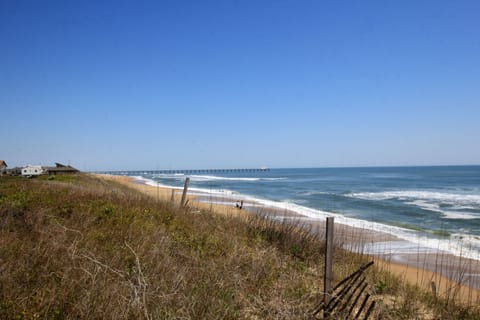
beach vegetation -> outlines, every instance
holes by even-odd
[[[179,206],[150,197],[126,186],[85,174],[79,174],[61,178],[0,178],[0,319],[70,319],[74,318],[131,319],[312,319],[312,309],[321,301],[323,285],[324,245],[321,235],[312,232],[300,223],[276,222],[266,214],[239,216],[218,215],[208,210]],[[374,317],[385,319],[412,319],[417,314],[433,315],[432,319],[473,319],[480,316],[479,310],[473,306],[464,306],[453,299],[444,300],[407,283],[379,266],[366,273],[374,299],[378,302]],[[336,247],[334,255],[334,281],[338,282],[371,258]]]

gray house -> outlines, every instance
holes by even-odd
[[[75,168],[69,165],[65,165],[60,163],[55,163],[55,167],[45,167],[43,168],[47,174],[51,175],[68,174],[72,174],[77,173],[80,171]]]

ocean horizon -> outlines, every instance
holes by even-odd
[[[118,171],[114,174],[130,176],[144,183],[154,186],[182,188],[186,177],[190,177],[190,191],[203,196],[201,201],[210,201],[229,203],[236,200],[248,200],[262,206],[293,211],[310,219],[322,220],[329,216],[334,216],[337,222],[352,226],[391,234],[409,243],[400,245],[395,249],[400,253],[411,253],[412,248],[426,252],[433,251],[440,251],[480,261],[480,166],[475,165],[469,166],[456,166],[359,167],[319,168],[296,168],[274,169],[263,172],[228,172],[203,174],[165,173],[158,171]]]

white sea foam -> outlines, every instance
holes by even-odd
[[[402,240],[395,241],[381,241],[366,243],[359,247],[355,244],[348,244],[344,245],[344,248],[352,251],[359,252],[372,255],[379,254],[409,254],[413,252],[418,253],[434,253],[438,251],[437,249],[427,247],[423,246],[421,247],[416,243],[410,241]]]
[[[303,204],[307,204],[309,201],[305,199],[287,199],[283,200],[285,202],[290,203],[301,204],[299,205]]]
[[[193,191],[194,194],[199,195],[209,195],[211,194],[217,196],[234,196],[238,195],[238,192],[226,189],[212,189],[194,188],[191,188],[187,189],[191,192]]]
[[[480,215],[473,212],[466,212],[461,210],[480,210],[480,195],[472,194],[449,193],[425,191],[389,191],[387,192],[375,192],[353,193],[346,195],[348,196],[361,199],[378,201],[387,200],[396,200],[405,201],[406,204],[414,205],[422,209],[437,212],[442,214],[444,218],[451,219],[479,219]]]
[[[159,178],[163,178],[178,179],[182,179],[186,176],[182,173],[177,173],[175,174],[153,174],[152,177]]]
[[[441,209],[439,203],[431,203],[425,200],[415,200],[410,202],[406,202],[407,204],[411,204],[419,207],[426,210],[437,212],[442,214],[444,218],[451,219],[460,219],[464,220],[475,219],[479,219],[480,215],[469,212],[460,211],[464,207],[456,206],[451,208],[457,211]]]
[[[411,190],[407,191],[397,191],[375,192],[371,192],[353,193],[346,195],[356,198],[364,199],[369,200],[377,200],[400,199],[406,200],[410,199],[429,200],[433,200],[446,203],[468,205],[480,206],[480,195],[474,194],[446,193],[442,192],[422,191],[418,191]]]
[[[183,179],[188,175],[186,175],[183,173],[170,173],[166,174],[162,173],[155,173],[150,175],[155,178],[179,179]]]
[[[456,206],[452,206],[452,209],[459,210],[477,210],[480,208],[476,208],[472,206],[464,206],[458,205]]]
[[[463,220],[480,219],[480,216],[471,213],[456,211],[444,211],[442,212],[445,218],[450,219],[459,219]]]
[[[223,177],[219,176],[201,175],[191,175],[190,178],[193,181],[213,181],[217,180],[226,181],[259,181],[260,179],[261,178],[256,178],[236,177]]]
[[[331,192],[317,191],[301,191],[303,192],[299,193],[300,195],[305,196],[322,195],[334,195],[336,194]]]
[[[151,179],[146,178],[142,176],[131,176],[136,182],[144,184],[151,186],[153,186],[158,187],[156,186],[165,187],[170,187],[165,185],[164,185],[157,182]]]

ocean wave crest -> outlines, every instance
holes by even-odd
[[[241,177],[224,177],[220,176],[202,175],[193,175],[189,176],[192,181],[214,181],[218,180],[225,181],[259,181],[260,179],[261,178]]]
[[[480,207],[480,195],[464,194],[450,193],[426,191],[387,191],[385,192],[367,192],[346,194],[348,196],[368,200],[387,200],[391,199],[406,200],[414,200],[435,201],[452,205],[463,206],[467,206],[476,208]]]
[[[400,199],[411,199],[430,200],[434,200],[444,202],[448,202],[458,204],[469,205],[473,205],[480,206],[480,195],[450,193],[427,191],[419,191],[409,190],[407,191],[397,191],[375,192],[370,192],[352,193],[347,196],[369,200],[377,200]]]
[[[442,214],[444,218],[451,219],[480,219],[480,213],[472,212],[473,211],[480,211],[480,195],[472,194],[447,193],[443,192],[420,191],[408,190],[410,191],[397,191],[375,192],[351,193],[346,196],[360,199],[377,201],[388,200],[395,200],[404,201],[404,204],[413,205],[422,209],[437,212]]]

